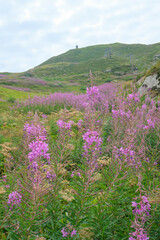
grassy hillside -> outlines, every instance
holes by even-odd
[[[58,84],[63,84],[61,83],[72,85],[72,83],[79,85],[87,85],[90,69],[92,71],[94,78],[96,84],[100,84],[106,82],[116,79],[121,80],[130,80],[135,78],[135,75],[144,72],[154,64],[157,60],[156,56],[160,53],[160,43],[155,44],[151,45],[135,44],[131,44],[113,43],[115,44],[100,45],[87,47],[79,49],[72,49],[67,52],[56,57],[52,57],[40,65],[29,71],[25,74],[30,74],[39,78],[43,78],[47,81],[55,82]]]
[[[160,61],[158,61],[155,65],[150,68],[146,73],[146,77],[151,75],[156,74],[159,76],[160,76]]]
[[[76,63],[90,61],[90,60],[102,58],[111,52],[112,56],[119,56],[121,57],[129,60],[129,56],[127,55],[132,55],[133,60],[136,60],[137,58],[144,59],[149,63],[152,57],[159,52],[160,54],[160,43],[155,44],[151,45],[135,44],[129,44],[116,43],[112,44],[92,46],[91,46],[79,49],[74,49],[70,50],[67,52],[56,57],[53,57],[49,59],[40,65],[38,66],[40,66],[57,63],[60,62],[69,62]]]
[[[129,44],[116,43],[112,44],[92,46],[83,48],[70,50],[58,56],[53,57],[36,67],[25,72],[16,74],[6,73],[0,74],[0,86],[14,90],[26,92],[38,92],[73,91],[84,91],[90,84],[90,79],[89,72],[92,71],[94,84],[98,85],[115,80],[118,81],[126,81],[136,79],[138,74],[143,74],[147,69],[151,68],[160,57],[160,43],[150,45],[136,44]]]

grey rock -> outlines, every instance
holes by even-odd
[[[141,96],[147,93],[148,90],[153,90],[160,91],[160,76],[159,78],[157,74],[155,74],[147,77],[146,77],[142,85],[138,90],[138,95]]]

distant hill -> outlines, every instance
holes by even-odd
[[[112,43],[114,44],[98,45],[75,49],[70,50],[60,55],[52,57],[38,66],[25,72],[17,74],[10,74],[4,79],[0,77],[0,84],[7,85],[11,86],[12,85],[19,87],[30,88],[34,90],[39,90],[41,89],[45,91],[55,91],[59,90],[64,91],[83,91],[90,83],[89,74],[90,70],[92,71],[94,84],[100,85],[105,82],[109,82],[113,80],[124,81],[136,79],[137,75],[144,74],[146,70],[152,67],[160,58],[160,43],[148,45],[140,44],[134,44]]]
[[[116,43],[112,44],[92,46],[83,48],[70,50],[58,56],[53,57],[49,59],[33,69],[31,73],[35,75],[49,81],[61,79],[68,78],[78,80],[85,78],[89,72],[91,70],[97,80],[101,82],[116,78],[122,78],[125,80],[129,80],[129,75],[132,76],[138,73],[143,72],[152,66],[157,60],[160,56],[160,43],[150,45],[136,44],[129,44]]]
[[[135,44],[134,44],[112,43],[114,44],[99,45],[86,47],[85,48],[75,49],[70,50],[58,56],[53,57],[49,59],[38,66],[41,66],[63,62],[76,63],[86,62],[94,60],[104,58],[108,58],[117,57],[124,59],[128,62],[130,61],[130,55],[132,60],[135,63],[136,60],[140,60],[144,61],[149,64],[153,60],[155,56],[158,56],[158,52],[160,55],[160,43],[152,44],[153,45]]]

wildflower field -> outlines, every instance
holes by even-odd
[[[118,84],[107,83],[98,87],[94,86],[87,88],[85,94],[63,93],[56,93],[45,96],[38,96],[15,102],[9,110],[2,113],[0,123],[0,239],[27,240],[43,240],[48,239],[59,240],[63,239],[92,240],[155,240],[160,238],[160,109],[160,101],[147,96],[139,97],[136,93],[136,89],[130,85],[123,87]]]

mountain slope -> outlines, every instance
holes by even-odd
[[[52,57],[38,66],[25,72],[17,74],[8,74],[4,77],[0,76],[0,85],[8,88],[17,87],[17,89],[23,88],[22,91],[28,91],[27,89],[49,92],[60,91],[84,91],[90,84],[89,72],[92,71],[94,84],[98,85],[115,80],[122,80],[126,81],[135,79],[138,74],[142,74],[156,63],[160,57],[160,43],[150,45],[138,44],[132,44],[114,43],[112,44],[96,45],[83,48],[75,49],[70,50],[58,56]]]
[[[67,51],[67,52],[55,57],[53,57],[49,59],[43,63],[38,66],[40,66],[57,63],[60,62],[83,62],[104,57],[110,54],[110,52],[112,56],[119,56],[123,58],[127,58],[128,59],[130,54],[134,59],[141,58],[145,58],[149,60],[150,62],[150,58],[154,57],[154,56],[158,51],[160,55],[160,43],[155,44],[151,45],[137,44],[129,44],[115,43],[113,44],[99,45],[95,46],[91,46],[79,49],[74,49]]]

